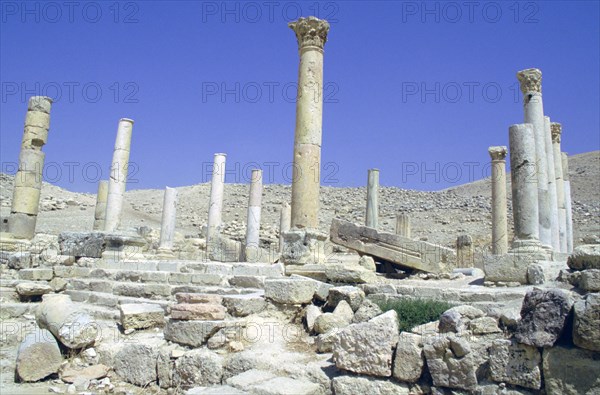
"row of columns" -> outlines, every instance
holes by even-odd
[[[559,123],[551,122],[549,117],[544,116],[541,89],[541,71],[537,69],[527,69],[517,73],[524,99],[524,124],[513,125],[509,129],[514,227],[514,239],[512,247],[517,248],[524,243],[531,246],[537,243],[548,252],[557,252],[568,253],[572,252],[573,242],[570,186],[568,182],[568,161],[560,146],[562,127]],[[501,255],[508,253],[506,201],[506,178],[505,167],[506,147],[490,147],[489,152],[492,162],[492,254]]]

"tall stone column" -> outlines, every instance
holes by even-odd
[[[294,148],[294,163],[292,185],[292,228],[302,228],[317,229],[319,225],[318,215],[319,209],[320,167],[322,134],[323,88],[323,51],[329,29],[329,22],[313,17],[308,17],[289,23],[289,27],[296,33],[300,58],[298,84],[298,94],[296,106],[296,118]]]
[[[572,201],[568,161],[568,157],[566,153],[562,153],[561,155],[563,171],[564,189],[565,198],[566,220],[567,251],[569,254],[573,252],[573,228],[572,205]]]
[[[214,156],[209,206],[207,228],[207,248],[212,241],[219,235],[222,223],[222,212],[224,193],[226,154],[222,153],[216,153]]]
[[[407,238],[411,238],[411,230],[410,217],[408,214],[402,213],[398,213],[396,216],[396,234]]]
[[[545,124],[544,122],[545,129],[544,134],[545,146],[548,170],[548,190],[551,208],[551,220],[552,242],[553,251],[559,252],[560,250],[559,215],[558,210],[558,200],[556,188],[556,178],[554,164],[554,150],[552,145],[551,126],[550,118],[546,115],[544,118]]]
[[[517,73],[517,77],[520,83],[520,88],[523,94],[524,108],[524,122],[532,124],[534,129],[536,154],[535,160],[538,185],[538,202],[539,240],[546,249],[551,250],[552,246],[551,205],[548,190],[548,170],[544,136],[545,130],[545,126],[541,86],[542,74],[539,69],[527,69]]]
[[[502,255],[507,253],[508,249],[507,214],[506,183],[506,162],[507,148],[504,146],[495,146],[488,149],[492,162],[492,240],[492,254],[497,255]]]
[[[39,96],[34,96],[29,99],[28,108],[25,119],[23,136],[19,158],[19,167],[14,179],[14,185],[11,211],[8,223],[8,230],[15,238],[26,239],[32,239],[35,233],[42,183],[42,179],[45,155],[41,148],[47,143],[50,121],[50,114],[52,101],[49,97]]]
[[[284,239],[283,235],[290,230],[291,224],[291,206],[286,202],[281,205],[280,223],[279,234],[279,250],[280,254],[283,251]]]
[[[160,239],[158,253],[165,256],[172,256],[172,252],[175,233],[176,223],[177,201],[177,189],[166,187],[164,195]]]
[[[120,225],[122,213],[124,194],[126,189],[130,152],[133,125],[134,121],[123,117],[119,122],[112,161],[108,190],[107,206],[106,211],[105,226],[104,230],[108,232],[113,232],[117,230]]]
[[[107,203],[108,195],[108,190],[109,180],[100,180],[98,184],[97,199],[95,209],[95,214],[94,219],[93,230],[104,230],[105,226],[105,220]]]
[[[261,259],[260,252],[260,245],[259,247],[260,237],[261,207],[263,186],[262,181],[262,170],[258,169],[253,169],[252,174],[249,196],[246,235],[245,256],[245,260],[249,262],[257,262]]]
[[[561,123],[551,122],[551,128],[553,147],[553,156],[556,181],[556,185],[558,208],[559,226],[560,248],[560,252],[567,253],[567,227],[566,216],[565,195],[565,191],[562,165],[561,142],[562,127]]]
[[[369,169],[368,172],[367,197],[366,204],[366,217],[365,226],[376,229],[378,228],[379,206],[378,202],[379,180],[379,169]]]
[[[329,22],[311,16],[289,23],[289,27],[294,30],[297,40],[300,58],[298,84],[298,93],[296,105],[296,119],[294,145],[294,161],[292,185],[291,216],[291,230],[284,234],[284,246],[281,259],[286,265],[301,265],[309,263],[322,263],[326,259],[324,246],[327,236],[319,231],[319,207],[320,169],[322,134],[323,88],[323,52],[329,29]]]

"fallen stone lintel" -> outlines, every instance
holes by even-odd
[[[413,240],[402,236],[378,231],[372,228],[361,226],[345,221],[333,219],[330,232],[331,242],[352,249],[362,254],[367,254],[385,260],[401,267],[411,269],[434,273],[451,272],[456,266],[456,254],[454,250],[441,246],[426,242]]]

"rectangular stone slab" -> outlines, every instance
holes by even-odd
[[[456,254],[454,250],[441,246],[426,242],[413,240],[402,236],[383,232],[379,232],[375,229],[355,224],[337,219],[333,219],[330,231],[330,238],[333,243],[352,249],[362,254],[367,254],[390,262],[402,268],[418,270],[434,273],[451,272],[456,266]]]

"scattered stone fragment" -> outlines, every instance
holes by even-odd
[[[466,328],[466,323],[461,314],[455,310],[448,310],[440,316],[439,324],[438,328],[440,333],[446,333],[450,332],[459,333],[463,332]]]
[[[239,389],[247,389],[251,386],[277,377],[274,374],[268,371],[256,369],[251,369],[249,370],[227,379],[226,382],[228,385]]]
[[[221,304],[223,299],[222,295],[212,294],[190,293],[176,293],[175,297],[178,303],[185,304],[198,303],[205,304],[203,303],[212,304]]]
[[[220,384],[223,373],[223,358],[211,351],[206,349],[195,349],[186,353],[176,361],[173,379],[175,386],[185,389],[200,385],[209,385]]]
[[[581,245],[575,248],[573,252],[569,257],[567,261],[568,266],[574,270],[600,269],[600,244],[591,244],[587,245]]]
[[[20,344],[17,352],[16,367],[16,375],[21,381],[32,382],[38,381],[52,374],[57,373],[63,361],[57,341],[52,334],[48,330],[36,328],[32,333],[28,333]]]
[[[77,381],[85,381],[96,380],[107,376],[110,371],[110,367],[105,365],[99,364],[85,367],[81,369],[76,369],[71,367],[66,369],[61,372],[60,376],[61,380],[67,383],[74,383]]]
[[[356,323],[365,322],[381,314],[382,312],[381,308],[376,304],[369,299],[365,299],[355,313],[353,318],[352,323]]]
[[[388,380],[362,376],[337,376],[332,381],[332,385],[335,395],[375,394],[386,395],[410,395],[409,386],[403,383],[398,383]]]
[[[63,232],[59,234],[58,242],[60,249],[62,255],[68,255],[76,257],[80,257],[101,258],[106,246],[105,235],[100,232],[85,232],[81,233],[75,232]]]
[[[315,319],[314,328],[315,333],[319,334],[323,334],[332,330],[339,330],[348,326],[350,322],[345,317],[331,313],[325,313],[320,315]]]
[[[558,289],[552,289],[544,290],[536,288],[526,293],[521,311],[521,319],[516,327],[515,338],[521,343],[538,347],[552,346],[562,333],[567,318],[573,305],[573,300],[568,292]]]
[[[600,292],[600,269],[589,269],[581,272],[581,277],[579,285],[581,289],[587,292]]]
[[[220,304],[219,305],[211,304],[176,304],[171,306],[171,318],[174,320],[222,320],[225,318],[226,308]]]
[[[596,293],[590,293],[583,299],[574,304],[574,313],[573,340],[576,346],[590,350],[600,352],[600,294]]]
[[[25,297],[38,296],[54,292],[53,288],[47,283],[24,282],[17,284],[16,289],[17,292],[20,296]]]
[[[541,389],[541,368],[540,370],[541,358],[540,353],[536,347],[518,343],[503,339],[494,340],[490,349],[489,361],[490,367],[490,375],[493,381],[500,383],[507,383],[533,389]]]
[[[263,297],[259,295],[252,294],[248,295],[239,295],[223,296],[223,305],[226,307],[229,314],[235,317],[245,317],[253,314],[257,314],[261,312],[265,309],[267,304]]]
[[[451,348],[451,341],[449,337],[428,337],[424,339],[424,346],[423,350],[426,358],[428,368],[435,386],[445,387],[473,391],[477,385],[476,365],[471,352],[461,357],[456,356]]]
[[[371,271],[376,271],[376,265],[374,260],[371,256],[365,255],[363,255],[359,260],[358,264],[364,268]]]
[[[596,353],[591,351],[578,348],[570,348],[559,346],[549,348],[545,348],[543,352],[543,370],[545,382],[545,390],[548,395],[564,395],[595,394],[600,393],[600,353]]]
[[[471,320],[469,323],[469,329],[476,335],[484,335],[496,333],[501,333],[502,331],[498,326],[497,322],[494,318],[490,317],[482,317]]]
[[[327,302],[329,306],[335,308],[341,300],[345,300],[349,304],[353,311],[357,311],[360,306],[365,298],[364,292],[360,289],[356,287],[352,286],[343,286],[339,287],[334,287],[329,290],[328,302]]]
[[[164,311],[162,307],[158,305],[149,303],[140,303],[138,304],[123,304],[119,305],[121,325],[125,330],[132,329],[141,329],[157,327],[164,327]]]
[[[293,395],[318,395],[321,391],[320,385],[303,379],[294,379],[287,377],[277,377],[252,386],[251,391],[258,394],[267,395],[286,395],[290,394],[290,390],[293,389]]]
[[[284,278],[282,279],[269,279],[265,280],[265,297],[277,303],[286,304],[305,304],[311,302],[315,293],[316,285],[314,281],[296,278]]]
[[[156,368],[158,353],[154,348],[148,345],[140,343],[127,344],[116,353],[114,357],[114,371],[120,378],[129,383],[143,387],[157,380],[157,373]]]
[[[311,304],[305,309],[305,321],[308,332],[312,332],[314,327],[315,322],[318,316],[320,316],[322,313],[319,307],[316,306]]]
[[[418,345],[421,340],[420,336],[402,332],[397,346],[394,360],[393,371],[393,377],[400,381],[412,383],[418,381],[422,374],[424,366],[424,362],[422,350]]]
[[[349,323],[351,322],[354,316],[354,313],[352,309],[349,304],[345,300],[341,300],[337,305],[333,312],[334,315],[337,315]]]

